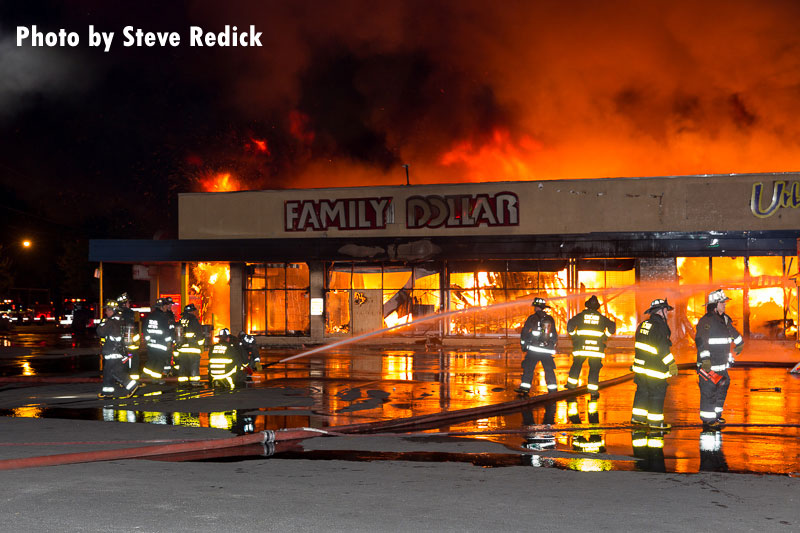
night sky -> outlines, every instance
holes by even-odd
[[[7,1],[0,2],[0,212],[6,256],[22,233],[44,242],[52,257],[40,257],[26,282],[35,283],[64,255],[64,242],[91,238],[176,237],[177,193],[191,191],[406,183],[402,164],[409,163],[412,183],[634,176],[800,170],[800,126],[794,118],[800,105],[800,6],[795,2],[676,2],[396,1],[205,2]],[[262,34],[262,47],[189,47],[189,26],[220,33],[227,23],[245,32],[252,23]],[[16,27],[36,25],[39,31],[75,31],[81,39],[77,47],[32,47],[29,40],[17,47]],[[123,47],[124,26],[151,31],[177,31],[182,38],[179,47]],[[88,46],[88,25],[115,35],[109,52]]]

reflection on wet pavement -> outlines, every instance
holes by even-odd
[[[634,387],[632,380],[604,389],[595,401],[585,395],[511,413],[440,426],[425,433],[466,434],[458,438],[497,443],[505,446],[509,453],[459,454],[413,452],[305,451],[300,447],[276,456],[312,459],[465,461],[482,466],[528,465],[590,471],[634,469],[665,472],[715,471],[796,474],[800,471],[800,377],[788,373],[786,368],[735,366],[730,372],[732,380],[725,407],[726,427],[720,431],[703,431],[699,417],[699,395],[696,373],[686,369],[670,380],[665,405],[665,419],[675,427],[669,432],[640,431],[629,425]],[[500,347],[476,349],[442,348],[429,350],[421,346],[410,349],[355,347],[315,355],[271,368],[242,390],[182,389],[176,385],[148,386],[133,399],[102,404],[92,398],[96,387],[70,385],[81,393],[32,393],[27,403],[0,410],[5,416],[74,418],[111,421],[222,428],[238,433],[295,427],[329,427],[413,417],[508,402],[518,399],[513,390],[519,379],[522,355],[517,349]],[[0,375],[97,375],[97,356],[68,353],[60,357],[38,356],[46,351],[36,343],[59,342],[28,332],[15,345],[32,347],[25,355],[7,355],[0,360]],[[609,353],[600,376],[602,381],[629,373],[632,353],[620,350]],[[294,397],[308,402],[261,407],[257,399],[258,391],[281,390],[285,398]],[[190,407],[192,401],[237,401],[235,409],[204,410]],[[571,360],[568,354],[556,355],[558,383],[563,388]],[[543,374],[539,368],[531,395],[546,393]],[[273,362],[293,353],[288,350],[268,350],[264,359]],[[678,354],[678,362],[692,361],[693,353]],[[265,457],[242,452],[238,457]],[[10,386],[0,385],[0,397]]]

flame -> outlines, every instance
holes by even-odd
[[[225,192],[242,190],[242,187],[239,181],[229,173],[221,172],[210,177],[201,179],[200,182],[202,190],[206,192]]]
[[[228,263],[219,263],[199,262],[191,269],[195,282],[189,286],[195,296],[199,296],[201,304],[199,305],[200,311],[199,316],[204,323],[213,325],[215,331],[223,327],[229,327],[230,288],[228,283],[230,279],[230,267]],[[223,276],[227,283],[218,283]]]
[[[402,316],[398,316],[397,311],[394,311],[384,318],[384,323],[386,327],[393,327],[402,324],[407,324],[413,320],[413,315],[409,313],[409,314]]]
[[[513,142],[510,134],[507,130],[495,129],[489,141],[481,145],[476,146],[472,141],[463,141],[455,144],[453,148],[443,154],[440,159],[440,163],[445,166],[450,166],[460,163],[465,166],[468,175],[472,181],[504,180],[527,180],[535,178],[528,162],[538,152],[542,150],[542,145],[529,136],[522,136],[518,143]]]
[[[255,150],[264,154],[268,156],[272,154],[271,153],[267,145],[266,140],[262,140],[253,138],[251,138]]]

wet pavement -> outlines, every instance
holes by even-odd
[[[595,404],[588,395],[512,412],[441,425],[393,437],[374,435],[341,437],[347,441],[331,444],[338,439],[310,439],[288,449],[274,449],[272,459],[435,462],[461,462],[483,467],[530,466],[582,471],[631,470],[683,473],[703,471],[800,475],[800,376],[787,373],[786,365],[799,353],[785,346],[751,343],[739,359],[760,365],[739,364],[730,371],[732,381],[724,413],[728,423],[722,431],[703,431],[698,417],[699,399],[696,373],[686,369],[670,380],[664,416],[675,427],[664,435],[637,431],[628,424],[635,386],[631,380],[603,389]],[[370,346],[343,347],[269,368],[246,387],[232,391],[211,388],[206,384],[196,389],[179,387],[176,383],[143,387],[134,398],[109,401],[96,399],[99,383],[0,383],[0,414],[7,417],[122,422],[224,430],[235,434],[262,430],[303,427],[323,428],[399,419],[498,404],[519,399],[513,391],[519,379],[522,355],[515,346],[472,349],[415,345],[393,348]],[[31,326],[0,337],[0,377],[98,377],[99,360],[92,339],[78,343],[61,331]],[[629,374],[632,352],[622,349],[608,353],[601,377],[602,381]],[[262,446],[247,449],[174,460],[239,461],[265,457]],[[563,387],[571,359],[565,353],[556,357],[559,386]],[[270,362],[301,352],[296,350],[264,350],[261,357]],[[546,393],[540,366],[533,394]],[[693,361],[692,351],[676,352],[680,363]],[[784,366],[763,366],[772,360]]]

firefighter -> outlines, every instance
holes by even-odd
[[[634,381],[637,386],[634,398],[631,423],[636,424],[645,424],[656,430],[668,430],[671,426],[664,421],[663,407],[667,388],[667,378],[678,374],[677,365],[671,352],[671,331],[667,322],[667,312],[674,309],[665,299],[654,299],[645,313],[651,316],[638,325],[635,336],[635,355],[632,369],[635,374]]]
[[[695,337],[700,395],[700,417],[705,427],[717,429],[725,423],[722,413],[730,382],[728,371],[734,360],[730,349],[733,342],[735,354],[741,354],[743,347],[743,338],[733,325],[730,316],[725,313],[726,302],[731,299],[720,289],[710,293],[707,300],[706,313],[698,322]]]
[[[173,340],[172,351],[167,359],[166,359],[163,371],[164,375],[175,375],[179,369],[173,364],[177,356],[177,345],[178,341],[177,336],[176,327],[179,322],[176,319],[171,307],[175,304],[171,297],[165,297],[165,313],[170,324]]]
[[[616,332],[616,323],[598,312],[600,304],[596,296],[592,295],[585,303],[585,309],[570,319],[567,324],[567,332],[571,335],[573,346],[573,361],[566,384],[566,389],[575,389],[579,384],[579,379],[584,361],[588,361],[589,370],[587,387],[593,398],[597,398],[599,394],[599,375],[602,367],[607,338]]]
[[[554,357],[558,337],[555,321],[545,310],[550,307],[543,298],[536,297],[533,301],[532,306],[535,312],[528,317],[521,331],[520,338],[521,349],[526,353],[522,363],[523,372],[520,385],[514,391],[521,394],[529,394],[536,364],[541,362],[544,371],[548,392],[555,392],[557,388]]]
[[[140,365],[139,344],[140,338],[140,320],[139,315],[130,308],[130,301],[126,292],[117,298],[118,310],[122,320],[123,332],[126,339],[126,353],[127,351],[126,364],[131,378],[138,380],[140,379],[139,369]]]
[[[118,310],[118,303],[114,300],[108,300],[104,307],[105,317],[97,327],[97,334],[101,341],[103,361],[103,387],[97,398],[104,399],[114,398],[115,382],[120,384],[126,390],[126,398],[133,396],[139,386],[136,380],[131,377],[122,361],[127,354],[122,331],[123,320]]]
[[[169,365],[169,361],[172,356],[174,323],[169,318],[165,310],[169,304],[166,298],[158,298],[155,303],[153,312],[148,315],[145,333],[145,337],[148,353],[147,363],[142,371],[160,384],[164,384],[163,377],[164,368]]]
[[[260,369],[260,358],[259,349],[254,337],[245,333],[244,331],[240,331],[238,337],[243,358],[246,367],[246,379],[249,379],[253,372]]]
[[[209,356],[209,381],[212,386],[221,385],[233,389],[244,381],[244,374],[243,370],[247,363],[244,359],[238,339],[231,334],[228,328],[222,328],[219,332],[218,336],[219,342],[214,345]]]
[[[197,310],[195,305],[190,303],[186,305],[180,319],[180,325],[182,332],[182,340],[178,350],[179,382],[189,382],[194,386],[199,386],[200,379],[199,368],[201,356],[205,339],[203,328],[196,315]]]

